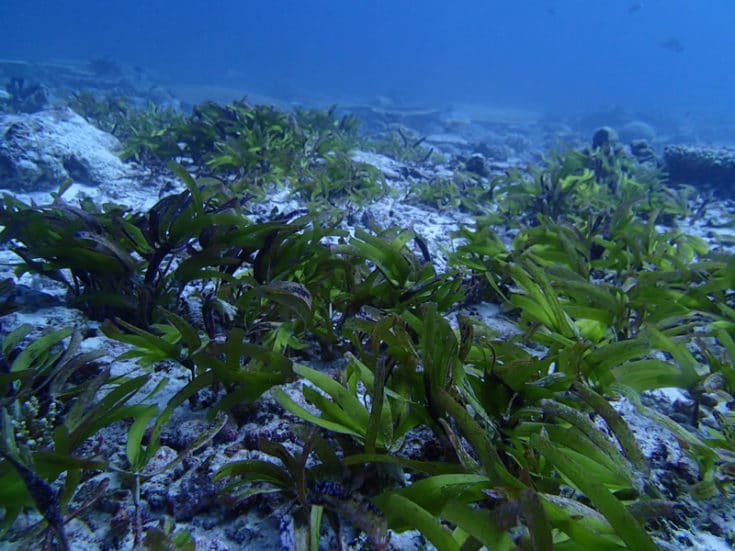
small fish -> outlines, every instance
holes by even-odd
[[[634,2],[628,6],[628,13],[632,14],[637,12],[641,10],[643,7],[643,3],[641,2]]]
[[[683,43],[677,38],[672,37],[661,43],[660,44],[661,47],[675,53],[681,53],[685,50]]]

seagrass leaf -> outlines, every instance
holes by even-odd
[[[141,459],[145,456],[142,447],[142,442],[144,434],[149,422],[158,412],[158,407],[155,405],[140,404],[135,406],[131,406],[129,410],[130,415],[134,419],[128,431],[126,447],[126,454],[131,468],[135,473],[142,468],[145,464]]]
[[[623,542],[615,536],[615,531],[605,517],[592,508],[585,505],[576,500],[552,494],[540,494],[549,520],[553,527],[567,535],[569,539],[564,544],[564,548],[580,551],[591,549],[606,551],[620,551],[625,548]]]
[[[701,439],[694,433],[687,430],[666,416],[642,404],[640,397],[640,393],[631,388],[621,384],[612,384],[609,390],[620,394],[629,400],[637,410],[641,414],[647,417],[668,430],[678,439],[685,443],[684,448],[687,449],[691,448],[696,455],[709,461],[714,460],[718,457],[716,451],[711,446]]]
[[[589,498],[593,505],[604,515],[621,539],[627,544],[629,548],[638,551],[657,551],[658,548],[644,529],[619,500],[612,495],[609,490],[587,473],[581,465],[570,456],[557,449],[547,438],[533,434],[530,439],[530,444],[537,449],[552,462],[555,468],[562,473]]]
[[[118,384],[96,403],[90,407],[77,421],[74,426],[68,426],[69,435],[68,439],[69,451],[73,451],[82,441],[99,431],[103,427],[129,416],[124,408],[124,404],[133,397],[148,380],[148,375],[141,376],[126,380]]]
[[[389,527],[399,532],[409,529],[416,529],[433,544],[438,551],[459,551],[461,545],[433,514],[413,501],[396,493],[381,497],[380,501],[376,499],[378,506],[388,519]]]
[[[456,499],[471,501],[482,498],[484,494],[480,490],[491,487],[491,482],[485,475],[464,473],[439,475],[421,479],[398,491],[402,495],[412,500],[436,514],[441,511],[449,500]]]
[[[321,417],[312,414],[297,404],[280,389],[275,389],[273,393],[276,400],[285,410],[304,420],[331,431],[343,434],[347,434],[359,439],[364,438],[364,433],[358,432],[340,423],[327,420]]]
[[[458,500],[449,500],[438,516],[456,525],[458,529],[463,531],[489,550],[498,551],[510,551],[515,548],[515,544],[507,531],[499,527],[491,512],[483,509],[476,509]],[[548,551],[550,548],[544,546],[540,547],[536,546],[539,551]],[[457,538],[457,529],[453,533]],[[463,545],[462,549],[468,548]]]
[[[179,177],[186,186],[193,200],[193,207],[197,216],[201,216],[203,213],[203,201],[201,192],[196,182],[183,166],[177,163],[171,162],[167,165],[171,171]]]
[[[19,353],[10,366],[10,372],[17,372],[37,367],[42,367],[54,356],[50,356],[52,348],[73,333],[74,329],[70,327],[64,329],[46,334],[33,341]],[[14,340],[20,335],[16,334],[13,338]],[[59,357],[60,353],[55,356]]]
[[[2,338],[2,353],[6,358],[12,349],[20,344],[20,343],[34,328],[28,323],[20,325]]]
[[[161,308],[161,310],[164,316],[176,329],[181,336],[183,342],[187,347],[189,351],[189,354],[195,354],[202,346],[202,341],[195,328],[186,320],[181,316],[173,312]]]
[[[287,308],[296,315],[299,319],[305,323],[309,323],[313,315],[312,306],[312,296],[306,286],[300,283],[288,281],[270,281],[272,282],[259,286],[257,289],[258,293],[267,298]]]
[[[603,418],[617,439],[625,455],[632,464],[646,475],[650,470],[648,463],[643,453],[637,443],[634,434],[619,412],[607,400],[585,384],[580,382],[576,382],[572,385],[571,390],[578,395],[599,415]]]
[[[218,470],[213,476],[213,481],[218,481],[223,480],[229,477],[236,477],[240,478],[242,482],[267,482],[282,490],[293,489],[293,482],[289,474],[283,467],[268,461],[256,460],[245,460],[243,461],[236,461],[227,463]]]
[[[519,500],[521,511],[528,527],[534,551],[553,551],[554,545],[551,526],[542,502],[536,491],[531,488],[527,488],[520,493]],[[488,545],[488,549],[494,548]]]
[[[108,337],[136,347],[122,355],[126,358],[135,357],[139,358],[144,365],[150,365],[160,360],[169,359],[176,361],[180,360],[179,346],[164,336],[159,336],[144,330],[117,317],[114,322],[107,320],[101,325],[101,331]],[[120,328],[129,331],[124,333]]]
[[[644,359],[640,360],[627,362],[612,369],[611,372],[616,382],[641,392],[661,388],[672,387],[688,389],[699,379],[693,378],[678,366],[666,361],[654,359]]]
[[[350,242],[349,247],[358,255],[374,264],[392,285],[399,288],[404,287],[410,274],[411,266],[402,252],[403,246],[414,237],[413,231],[403,231],[393,241],[388,242],[357,227],[354,238]]]
[[[425,306],[423,314],[423,333],[421,337],[421,357],[425,375],[428,379],[430,387],[445,388],[451,383],[453,378],[457,375],[454,371],[458,364],[459,343],[454,332],[448,322],[438,313],[435,303],[430,303]]]
[[[466,474],[464,468],[456,463],[414,460],[391,454],[354,454],[346,457],[342,460],[345,466],[375,463],[385,463],[398,465],[402,467],[409,468],[418,472],[425,473],[432,476],[444,474]]]

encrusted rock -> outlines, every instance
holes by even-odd
[[[199,439],[200,436],[208,430],[209,424],[207,421],[200,419],[191,419],[176,424],[166,428],[162,433],[160,439],[161,443],[174,449],[180,451],[186,449]]]
[[[664,157],[670,180],[674,183],[678,183],[699,186],[712,186],[731,196],[735,190],[735,148],[686,145],[672,145],[665,148]]]
[[[240,517],[232,520],[224,527],[224,531],[228,538],[240,545],[242,549],[262,549],[273,548],[274,542],[273,535],[278,534],[279,524],[279,519],[277,515],[271,514],[264,516],[255,514],[250,510]]]
[[[179,464],[171,468],[167,468],[178,456],[176,451],[166,446],[161,446],[141,472],[144,476],[149,477],[141,486],[141,496],[147,501],[151,508],[156,509],[164,508],[167,502],[168,490],[175,478],[181,475],[183,470],[182,466]]]
[[[488,177],[489,173],[484,158],[480,155],[473,155],[466,161],[465,166],[467,171],[478,175],[482,177]]]
[[[208,460],[199,465],[189,470],[184,476],[169,487],[167,501],[170,513],[177,521],[191,519],[201,511],[206,510],[215,503],[218,491],[224,483],[217,484],[213,480]]]
[[[0,118],[0,187],[20,191],[42,191],[54,189],[67,179],[86,185],[113,185],[128,181],[132,182],[135,176],[132,168],[121,161],[115,153],[120,147],[119,141],[113,136],[98,129],[68,108],[58,108],[31,114],[6,114]]]
[[[218,444],[227,443],[233,442],[237,440],[239,428],[238,425],[232,417],[229,415],[225,424],[222,428],[216,435],[213,441]]]
[[[605,148],[614,146],[618,141],[618,136],[614,129],[606,126],[597,129],[593,134],[592,141],[593,150],[601,147]]]
[[[641,139],[639,140],[633,140],[630,145],[631,154],[637,159],[639,163],[657,163],[657,157],[656,152],[652,145],[648,141]]]

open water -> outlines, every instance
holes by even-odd
[[[45,61],[56,59],[108,59],[150,70],[170,83],[200,85],[244,87],[282,98],[318,97],[364,99],[382,96],[405,103],[428,104],[475,102],[535,110],[555,114],[615,108],[679,116],[702,115],[735,119],[735,3],[731,0],[485,0],[249,0],[156,0],[140,1],[84,0],[1,0],[0,5],[0,58]]]

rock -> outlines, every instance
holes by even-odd
[[[174,99],[170,92],[162,91],[160,86],[152,74],[137,66],[128,66],[109,58],[98,58],[84,61],[46,62],[33,62],[18,60],[0,59],[0,83],[4,84],[13,79],[23,79],[28,83],[41,83],[48,92],[50,101],[66,97],[70,90],[85,90],[106,95],[134,97],[159,103],[162,99],[167,103]]]
[[[0,117],[0,134],[3,138],[0,142],[0,187],[16,191],[42,191],[55,189],[68,178],[78,183],[96,186],[113,186],[131,182],[135,176],[134,170],[119,159],[115,153],[120,147],[119,141],[113,136],[98,129],[68,108],[58,108],[27,115],[8,114]]]
[[[184,450],[191,446],[198,438],[208,430],[209,424],[207,421],[199,419],[191,419],[172,424],[161,432],[160,443],[178,451]]]
[[[505,161],[511,156],[510,149],[507,145],[494,143],[481,142],[476,147],[476,151],[485,157],[494,161]]]
[[[489,172],[485,164],[484,158],[480,155],[473,155],[466,161],[465,165],[466,171],[476,174],[481,177],[489,177]]]
[[[194,549],[205,551],[232,551],[233,548],[230,542],[225,541],[224,538],[216,534],[197,534],[194,538]]]
[[[24,284],[15,284],[12,279],[6,279],[3,286],[0,289],[0,304],[13,305],[13,307],[26,312],[34,312],[41,309],[62,305],[63,303],[59,297],[47,293]]]
[[[389,180],[401,180],[401,171],[404,165],[397,161],[391,158],[381,154],[360,150],[354,150],[350,155],[352,160],[356,162],[368,164],[376,168]]]
[[[234,419],[230,416],[228,416],[226,423],[214,438],[214,442],[218,444],[234,442],[238,437],[239,428],[237,424]]]
[[[641,121],[632,121],[622,126],[618,130],[619,139],[624,143],[631,143],[636,140],[644,140],[650,142],[655,141],[657,134],[655,129],[648,123]]]
[[[592,141],[592,145],[593,149],[601,148],[602,147],[607,148],[615,145],[618,141],[617,133],[610,127],[606,126],[597,129],[593,134]]]
[[[698,186],[713,187],[729,196],[733,195],[735,191],[735,148],[685,145],[675,145],[664,148],[664,160],[672,183]]]
[[[239,545],[238,549],[266,549],[273,548],[274,544],[279,540],[279,520],[278,515],[274,514],[268,515],[264,518],[255,514],[251,508],[244,515],[234,519],[225,526],[224,531],[228,538]]]
[[[632,141],[630,147],[631,154],[637,159],[639,163],[657,163],[657,157],[656,152],[649,142],[641,139]]]
[[[158,510],[162,509],[166,506],[169,488],[176,478],[182,475],[183,467],[179,464],[169,468],[167,467],[175,460],[178,455],[176,451],[166,446],[161,446],[141,472],[142,475],[147,478],[141,486],[140,491],[141,496],[148,504],[153,509]]]
[[[182,478],[168,487],[167,502],[170,513],[177,521],[187,520],[191,519],[200,512],[210,508],[216,502],[218,490],[223,487],[224,483],[215,483],[209,468],[209,461],[203,461],[200,465],[187,471]]]

